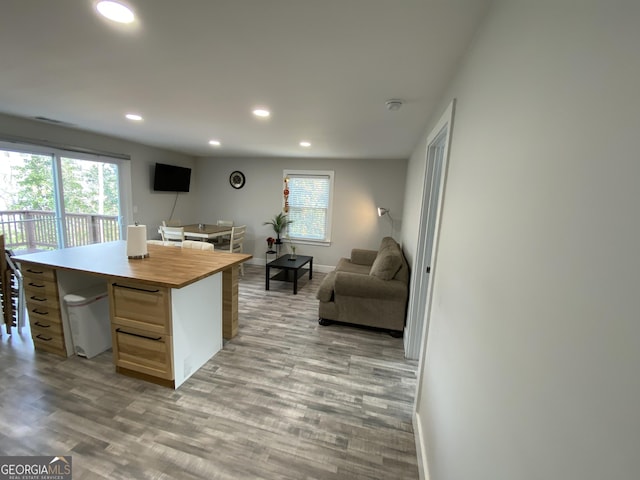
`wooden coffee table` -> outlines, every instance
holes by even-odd
[[[270,290],[270,280],[293,282],[293,295],[297,294],[298,279],[308,271],[310,280],[312,279],[313,261],[313,256],[298,255],[295,259],[291,259],[289,254],[280,257],[266,264],[266,280],[265,289]],[[281,271],[272,277],[270,275],[270,268],[278,269]],[[301,268],[308,264],[310,268]]]

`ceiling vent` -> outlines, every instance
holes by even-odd
[[[37,116],[33,118],[35,119],[35,120],[51,124],[63,126],[73,126],[73,124],[66,122],[41,116]]]

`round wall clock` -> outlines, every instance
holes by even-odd
[[[242,188],[245,184],[245,177],[243,173],[239,171],[235,171],[230,174],[229,180],[230,184],[233,188],[238,189]]]

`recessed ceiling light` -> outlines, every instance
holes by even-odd
[[[106,18],[115,22],[128,24],[133,22],[135,18],[133,11],[127,6],[121,3],[111,0],[101,0],[96,5],[97,11]]]
[[[267,110],[263,108],[258,108],[253,110],[253,114],[256,116],[265,118],[270,116],[270,112]]]
[[[311,143],[307,141],[300,141],[299,144],[301,147],[310,147],[311,145]]]
[[[134,121],[142,121],[143,119],[143,117],[137,114],[132,114],[130,113],[125,115],[127,119]]]
[[[210,145],[215,146],[216,146],[216,147],[221,145],[221,142],[217,140],[210,140],[209,143]]]

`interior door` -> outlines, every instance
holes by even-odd
[[[419,235],[411,289],[407,319],[407,326],[404,338],[406,358],[415,360],[419,358],[423,334],[428,323],[428,314],[429,288],[435,261],[435,252],[437,241],[437,233],[443,195],[446,165],[454,105],[453,101],[430,135],[427,144],[427,164],[425,174]]]

